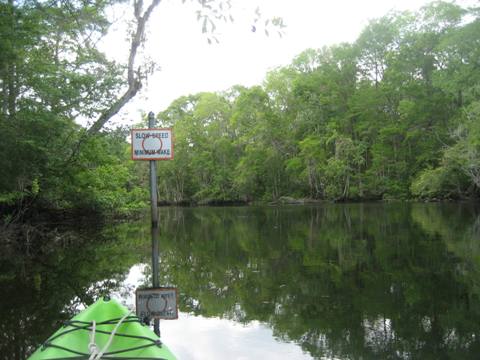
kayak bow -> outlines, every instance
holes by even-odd
[[[30,356],[28,360],[58,360],[63,359],[70,360],[85,359],[89,360],[106,359],[118,360],[153,359],[175,360],[176,358],[165,345],[161,343],[160,339],[148,326],[141,324],[138,318],[130,313],[128,309],[113,299],[104,298],[99,300],[74,317],[55,333],[38,349]]]

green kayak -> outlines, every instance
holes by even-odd
[[[96,302],[74,317],[55,333],[38,349],[30,356],[27,360],[49,360],[64,359],[68,360],[81,359],[113,359],[132,359],[156,359],[175,360],[175,357],[165,345],[161,343],[159,338],[148,326],[141,324],[136,316],[130,314],[128,309],[113,299],[104,298]]]

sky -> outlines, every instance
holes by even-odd
[[[288,65],[298,54],[309,48],[319,48],[343,42],[354,42],[369,20],[380,17],[393,10],[416,10],[430,1],[422,0],[232,0],[234,22],[227,24],[219,23],[214,36],[220,41],[208,44],[206,35],[201,32],[201,24],[196,17],[197,1],[163,0],[153,13],[148,30],[145,53],[160,69],[150,76],[140,95],[130,102],[113,121],[127,125],[137,122],[141,119],[141,114],[151,111],[157,113],[167,108],[171,102],[181,96],[206,91],[223,91],[237,84],[246,86],[261,85],[268,72],[278,67]],[[124,26],[126,17],[125,8],[119,8],[111,15],[117,20],[103,47],[110,57],[126,63],[128,44],[125,40]],[[257,5],[264,19],[280,16],[286,25],[281,38],[273,30],[268,37],[261,28],[252,33],[252,21]],[[468,0],[458,0],[458,4],[466,4]]]

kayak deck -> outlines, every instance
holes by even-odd
[[[144,360],[153,359],[176,360],[174,356],[166,346],[162,344],[159,338],[148,326],[141,324],[137,317],[129,314],[129,310],[113,299],[100,299],[66,323],[56,332],[38,349],[27,360],[90,359],[92,348],[98,351],[106,350],[99,359],[122,359],[140,359]]]

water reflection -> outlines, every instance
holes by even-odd
[[[217,317],[207,317],[180,312],[178,321],[161,321],[162,339],[179,359],[186,360],[239,359],[252,359],[275,360],[279,358],[279,354],[284,358],[295,360],[305,360],[312,359],[295,344],[274,337],[271,329],[268,326],[257,321],[252,321],[247,324],[240,324],[234,321]],[[135,288],[140,285],[148,283],[147,279],[149,270],[147,264],[136,264],[130,270],[128,275],[122,284],[122,288]],[[133,308],[135,301],[133,292],[127,293],[114,292],[113,295],[118,299],[122,299],[125,305]]]
[[[478,278],[479,260],[479,237],[478,214],[473,207],[466,205],[401,205],[357,204],[305,208],[211,209],[172,209],[164,212],[163,251],[164,282],[178,284],[184,293],[181,301],[182,309],[205,316],[222,316],[244,324],[256,319],[268,324],[278,338],[297,342],[314,357],[361,358],[475,358],[478,350],[479,320]]]
[[[0,359],[25,359],[31,352],[68,319],[82,306],[89,304],[103,294],[107,294],[113,289],[118,289],[130,267],[139,260],[132,250],[132,243],[112,241],[97,224],[79,222],[75,225],[54,226],[47,224],[39,224],[7,229],[0,235],[0,287],[2,295],[0,299]]]
[[[246,326],[229,320],[218,318],[208,318],[182,313],[180,321],[162,321],[163,339],[180,359],[189,360],[226,359],[238,360],[251,359],[274,360],[282,359],[297,360],[313,359],[305,353],[299,347],[292,343],[285,342],[274,337],[272,331],[268,326],[257,321],[253,321]]]
[[[468,204],[356,204],[307,207],[260,208],[166,208],[161,210],[161,283],[176,286],[180,289],[180,310],[184,313],[177,322],[162,322],[163,339],[187,359],[204,359],[200,355],[191,353],[191,349],[207,348],[211,344],[217,344],[217,353],[208,358],[269,358],[265,354],[269,352],[278,358],[289,353],[289,358],[436,359],[446,358],[475,359],[480,349],[480,219],[478,209]],[[128,302],[130,290],[140,282],[149,282],[149,266],[133,265],[150,262],[149,222],[128,222],[92,230],[88,235],[76,230],[57,230],[32,245],[27,256],[23,247],[11,246],[2,254],[0,284],[8,296],[0,299],[0,324],[3,337],[0,341],[0,354],[13,351],[19,360],[57,327],[61,320],[70,317],[77,303],[88,302],[104,292],[115,292]]]

